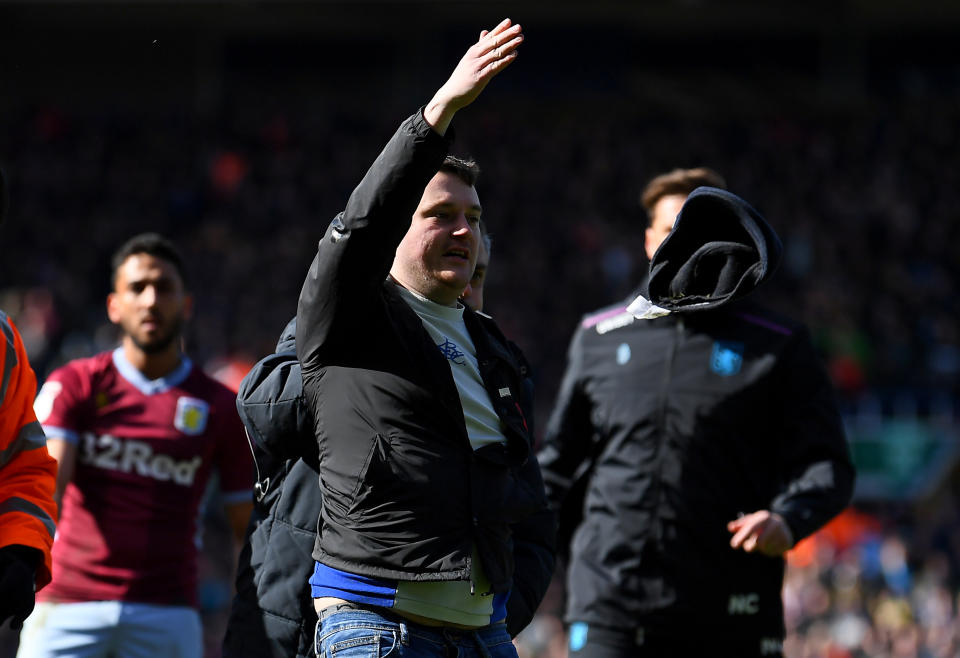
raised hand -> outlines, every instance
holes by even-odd
[[[497,75],[517,58],[518,48],[523,41],[522,26],[513,24],[510,19],[505,19],[491,31],[483,30],[477,42],[468,49],[448,79],[435,94],[424,110],[424,118],[439,134],[444,134],[454,114],[474,101],[493,77]]]

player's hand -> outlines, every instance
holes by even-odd
[[[784,519],[778,514],[762,510],[744,516],[732,521],[727,524],[727,530],[734,534],[730,542],[731,547],[749,552],[757,552],[770,556],[780,556],[793,546],[793,539],[792,532]]]
[[[4,624],[8,618],[12,617],[11,628],[19,629],[26,618],[33,611],[35,599],[35,565],[31,563],[38,551],[25,546],[9,545],[0,549],[0,624]]]
[[[474,101],[493,77],[497,75],[516,59],[519,45],[524,41],[520,24],[513,24],[510,19],[505,19],[491,31],[483,30],[477,42],[468,49],[449,78],[436,93],[424,111],[424,118],[439,134],[444,134],[454,114]]]

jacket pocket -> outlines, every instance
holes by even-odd
[[[386,485],[385,477],[389,477],[391,469],[389,465],[392,451],[390,440],[378,433],[373,438],[367,453],[363,461],[350,497],[348,513],[352,516],[363,518],[369,495],[378,483],[382,486]]]

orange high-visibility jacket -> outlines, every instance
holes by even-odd
[[[58,464],[47,452],[45,435],[34,413],[33,406],[37,383],[35,375],[29,364],[21,336],[7,315],[0,310],[0,547],[14,544],[32,547],[43,552],[44,559],[36,574],[37,590],[47,584],[51,577],[51,549],[55,532],[56,505],[53,499]]]

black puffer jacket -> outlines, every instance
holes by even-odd
[[[491,319],[466,309],[463,318],[476,348],[480,373],[507,441],[473,451],[466,430],[459,395],[448,364],[414,312],[387,279],[392,260],[427,183],[439,169],[449,145],[416,113],[400,126],[323,237],[303,287],[298,305],[297,351],[302,367],[304,390],[314,414],[323,496],[321,523],[313,557],[328,566],[361,575],[402,580],[469,580],[474,544],[494,592],[513,591],[507,607],[526,601],[531,613],[548,585],[553,565],[553,515],[549,512],[526,418],[532,417],[525,392],[526,369]]]
[[[572,338],[566,371],[539,456],[550,501],[559,507],[579,476],[585,484],[585,497],[564,510],[579,517],[570,549],[567,619],[631,630],[652,617],[682,624],[696,618],[720,624],[731,616],[753,616],[774,634],[782,623],[781,588],[784,561],[732,549],[726,524],[739,515],[765,509],[782,514],[797,541],[817,529],[846,505],[852,492],[853,470],[829,382],[803,326],[743,301],[742,297],[773,273],[781,246],[774,233],[752,208],[729,192],[702,189],[690,196],[671,235],[654,256],[646,294],[656,313],[669,309],[667,316],[641,320],[620,304],[586,316]]]
[[[299,363],[294,352],[295,321],[291,321],[284,330],[275,353],[261,360],[244,379],[237,397],[237,407],[252,446],[257,470],[257,498],[239,561],[235,595],[224,643],[224,657],[231,658],[256,656],[308,658],[313,656],[313,635],[316,619],[308,579],[313,570],[312,551],[321,504],[316,461],[316,445],[312,433],[312,415],[303,397]]]

